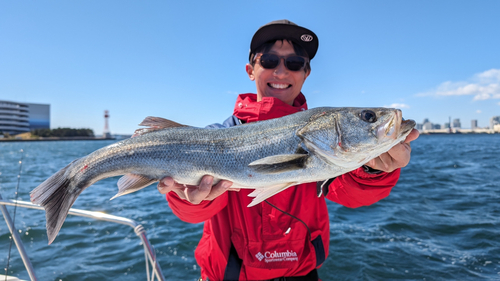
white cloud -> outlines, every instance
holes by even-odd
[[[474,100],[500,99],[500,69],[493,69],[476,74],[466,81],[452,82],[450,81],[444,82],[429,92],[416,94],[419,96],[455,96],[472,95]]]
[[[391,108],[395,108],[399,109],[404,108],[410,108],[410,106],[406,104],[400,103],[394,103],[390,105],[385,105],[382,107]]]
[[[477,110],[476,113],[481,114],[483,112],[481,110]]]

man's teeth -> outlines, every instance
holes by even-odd
[[[291,85],[289,84],[279,84],[272,83],[268,84],[273,88],[280,89],[285,89],[289,87]]]

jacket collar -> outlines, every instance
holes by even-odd
[[[301,92],[294,101],[293,106],[285,103],[277,98],[271,97],[264,97],[261,101],[257,102],[257,94],[248,93],[246,94],[240,94],[237,99],[235,106],[233,115],[245,123],[250,122],[261,121],[281,117],[301,111],[307,110],[307,105],[305,97]]]

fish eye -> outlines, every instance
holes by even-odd
[[[365,121],[371,123],[373,123],[377,121],[377,118],[376,113],[370,110],[362,110],[360,114],[360,118]]]

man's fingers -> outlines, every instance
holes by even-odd
[[[230,181],[224,180],[219,181],[215,186],[212,186],[214,180],[213,176],[205,175],[200,182],[199,186],[183,185],[176,182],[170,177],[166,177],[160,180],[157,187],[161,194],[165,194],[171,191],[175,192],[180,198],[188,201],[193,204],[198,204],[205,200],[212,200],[216,198],[226,191],[230,190],[235,191],[239,191],[239,188],[229,188],[234,184]]]
[[[158,191],[162,194],[166,194],[171,191],[173,190],[173,189],[176,185],[175,181],[170,177],[166,177],[162,179],[161,179],[158,184],[157,187]]]
[[[184,193],[188,201],[193,204],[197,204],[201,203],[201,201],[205,200],[212,188],[213,181],[213,177],[211,176],[205,175],[202,179],[199,186],[197,187],[188,186],[188,187],[184,189]]]
[[[419,136],[419,131],[415,129],[412,129],[412,131],[410,133],[406,138],[404,142],[404,143],[408,143],[408,144],[412,141],[416,140]]]
[[[232,182],[224,180],[220,180],[215,186],[213,186],[209,194],[206,199],[207,200],[212,200],[216,198],[225,192],[232,186]]]

